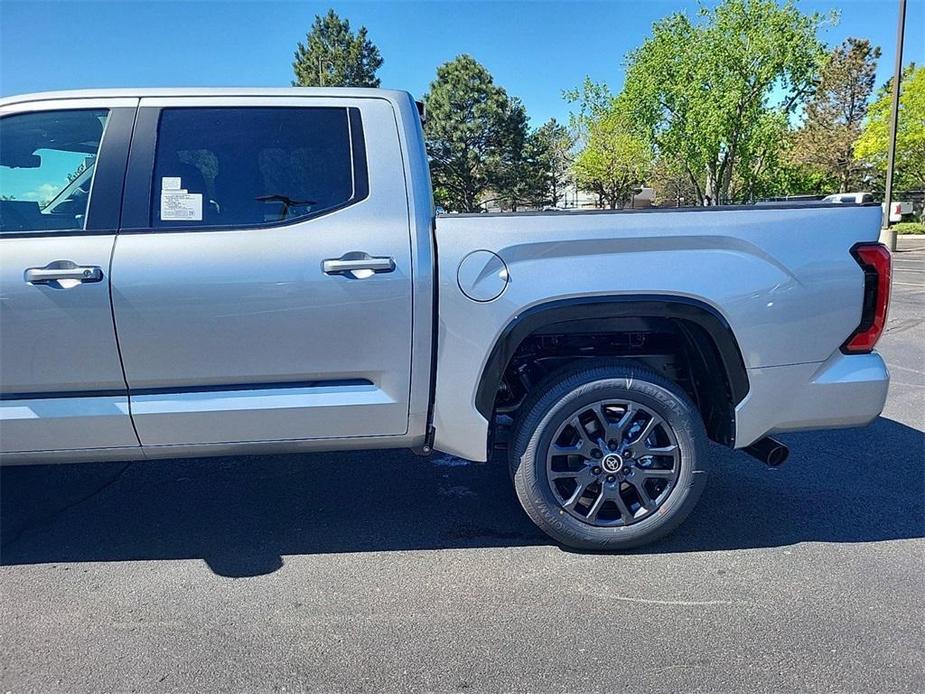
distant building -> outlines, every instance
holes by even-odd
[[[598,209],[598,201],[597,196],[586,191],[576,189],[574,185],[570,185],[565,188],[563,197],[559,201],[556,207],[560,209],[578,209],[585,210]],[[655,207],[655,189],[648,187],[642,187],[622,209]],[[481,204],[482,211],[490,213],[496,213],[510,210],[509,203],[491,193],[487,193],[492,199]],[[526,205],[519,205],[517,211],[535,211],[546,208],[533,207]]]
[[[595,194],[582,190],[578,189],[571,183],[565,190],[564,200],[559,203],[560,207],[587,209],[593,209],[598,207],[598,198]],[[655,206],[655,192],[654,188],[644,187],[625,205],[625,209],[634,208],[646,208]]]

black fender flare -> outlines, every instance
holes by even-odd
[[[731,326],[715,308],[699,300],[674,295],[608,295],[555,300],[533,306],[515,316],[497,338],[481,375],[475,401],[477,410],[489,421],[493,418],[495,397],[508,364],[522,342],[534,332],[547,330],[555,325],[591,319],[644,319],[648,318],[669,319],[698,326],[712,339],[725,372],[734,407],[744,399],[749,389],[748,375],[743,358]]]

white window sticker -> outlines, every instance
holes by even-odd
[[[202,193],[190,193],[184,189],[180,190],[162,190],[160,212],[160,219],[166,221],[202,221]]]
[[[162,177],[162,190],[179,190],[182,188],[181,177]]]

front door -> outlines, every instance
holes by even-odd
[[[62,102],[31,102],[0,107],[0,451],[6,453],[104,448],[139,447],[128,412],[128,398],[115,337],[109,291],[110,261],[118,222],[124,171],[137,99],[81,99]]]
[[[114,251],[112,292],[115,318],[136,429],[144,446],[402,435],[407,431],[410,381],[412,284],[409,223],[398,135],[394,125],[370,135],[367,124],[396,123],[389,103],[381,99],[176,97],[142,99],[130,159],[122,228]]]

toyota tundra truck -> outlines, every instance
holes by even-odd
[[[577,548],[623,549],[656,539],[681,523],[697,502],[710,468],[709,442],[747,451],[772,466],[784,460],[788,449],[770,437],[778,432],[866,425],[882,411],[889,375],[874,347],[884,328],[890,290],[891,254],[877,243],[881,208],[865,204],[435,215],[420,111],[409,93],[384,89],[80,90],[13,97],[0,100],[0,391],[0,444],[3,462],[14,464],[397,448],[487,462],[504,443],[514,487],[526,514],[557,542]]]

